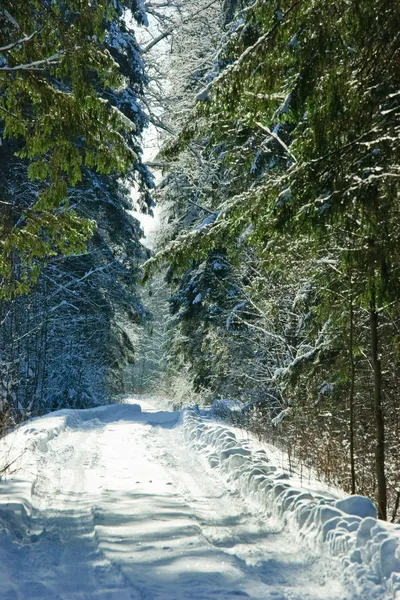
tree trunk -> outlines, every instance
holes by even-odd
[[[385,440],[384,423],[382,407],[382,382],[381,363],[378,348],[378,315],[375,303],[375,298],[372,298],[370,308],[370,322],[372,362],[374,374],[374,410],[376,433],[375,468],[377,481],[378,518],[387,520],[387,496],[385,472]]]
[[[350,303],[350,320],[349,343],[349,353],[350,375],[349,409],[350,411],[350,455],[351,479],[351,493],[356,494],[356,476],[355,469],[354,446],[354,436],[355,414],[354,400],[355,378],[355,369],[353,349],[354,325],[354,312],[353,301],[351,298]]]

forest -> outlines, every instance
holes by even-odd
[[[220,417],[230,419],[280,447],[305,472],[311,468],[326,482],[375,500],[380,518],[400,522],[400,4],[391,0],[33,0],[0,0],[0,423],[3,434],[26,419],[62,408],[89,408],[131,391],[165,394],[179,406],[191,404],[206,406],[220,399]],[[148,244],[138,213],[156,214],[157,227]],[[156,152],[148,159],[149,131],[156,140]]]

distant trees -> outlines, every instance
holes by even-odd
[[[173,242],[162,251],[157,260],[172,262],[176,273],[195,268],[213,252],[223,250],[236,275],[245,309],[236,309],[231,318],[232,330],[219,335],[211,353],[220,368],[224,347],[227,366],[232,360],[235,334],[239,325],[254,344],[254,330],[264,342],[264,352],[255,350],[252,361],[242,349],[239,362],[248,365],[245,372],[253,378],[261,363],[265,368],[264,428],[273,420],[297,456],[313,455],[316,468],[351,490],[376,495],[380,517],[386,518],[388,501],[393,505],[399,480],[395,473],[397,460],[393,445],[398,427],[398,399],[393,386],[398,379],[398,344],[399,290],[398,286],[399,112],[399,7],[388,0],[357,2],[311,0],[303,2],[256,2],[246,8],[235,6],[221,14],[221,35],[213,59],[207,55],[202,65],[213,64],[203,75],[196,105],[182,125],[178,134],[166,142],[162,158],[171,164],[159,194],[174,206],[170,211],[176,225]],[[198,322],[208,322],[201,303],[189,309],[197,315],[185,321],[185,328],[204,341]],[[246,400],[247,391],[237,388],[239,396]],[[188,277],[186,272],[180,285],[180,295]],[[223,15],[234,15],[229,25]]]

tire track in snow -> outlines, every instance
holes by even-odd
[[[0,597],[9,600],[207,600],[246,598],[257,600],[342,600],[347,597],[339,585],[327,577],[319,562],[315,564],[274,521],[245,502],[184,442],[180,425],[173,428],[180,414],[161,412],[138,413],[130,406],[116,405],[87,411],[69,411],[69,426],[56,437],[36,449],[38,469],[32,500],[35,509],[30,523],[38,533],[36,543],[28,537],[17,546],[4,537],[8,552],[3,580],[0,584]]]
[[[156,450],[156,457],[172,473],[179,473],[179,489],[181,494],[192,509],[200,528],[200,534],[208,544],[232,557],[243,573],[243,577],[253,582],[252,591],[249,597],[283,600],[311,600],[319,598],[343,600],[348,597],[340,584],[329,577],[329,571],[340,580],[332,561],[321,559],[317,565],[315,556],[304,552],[292,535],[282,529],[282,524],[254,506],[249,506],[222,478],[217,476],[204,458],[189,450],[181,429],[177,428],[171,431],[162,430],[157,436],[152,432],[153,441],[149,446]]]
[[[70,599],[145,600],[125,578],[116,565],[110,562],[100,550],[95,534],[95,526],[101,498],[102,481],[105,475],[100,464],[99,448],[102,431],[98,427],[90,429],[90,424],[82,430],[70,428],[48,443],[48,449],[40,457],[39,468],[32,499],[35,510],[35,528],[42,531],[35,546],[25,549],[25,561],[28,565],[26,581],[22,580],[22,598],[42,600],[49,598]]]

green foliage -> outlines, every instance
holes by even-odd
[[[242,263],[252,268],[242,281],[246,301],[257,307],[255,324],[246,317],[248,332],[255,326],[264,331],[264,354],[256,351],[252,364],[242,352],[242,372],[255,374],[260,364],[264,368],[259,387],[268,383],[284,409],[295,399],[295,406],[283,429],[289,444],[297,436],[296,447],[303,457],[315,440],[323,441],[328,451],[345,457],[352,437],[360,458],[374,439],[383,448],[383,434],[372,431],[383,413],[391,432],[397,431],[396,403],[388,394],[399,377],[397,328],[400,311],[399,263],[400,245],[399,190],[400,166],[400,41],[400,5],[389,0],[366,1],[284,0],[277,3],[257,0],[238,15],[219,50],[205,90],[179,135],[166,144],[163,154],[173,166],[165,179],[164,198],[174,191],[178,204],[198,202],[216,216],[204,226],[194,219],[185,221],[188,227],[154,258],[149,267],[166,259],[178,273],[194,267],[196,258],[205,260],[212,251],[222,247],[236,267]],[[210,354],[225,367],[233,362],[234,334],[201,330],[206,318],[197,312],[191,332],[200,338],[207,361]],[[179,171],[191,151],[218,173],[211,191],[198,183],[191,168],[192,190],[178,190]],[[369,464],[362,466],[362,492],[372,493],[379,475]],[[379,352],[374,353],[368,313],[375,315]],[[341,484],[349,486],[348,474],[336,464]],[[383,377],[385,394],[382,404],[376,398]],[[297,299],[308,288],[310,299],[301,306]],[[391,456],[389,470],[394,471],[395,457]],[[190,342],[190,325],[186,323],[186,337]],[[349,415],[356,414],[357,431]],[[321,453],[320,467],[326,472]],[[292,320],[300,320],[297,329]],[[375,412],[370,409],[375,398]]]
[[[1,287],[0,293],[4,298],[25,292],[36,279],[39,262],[57,253],[81,252],[85,242],[93,234],[94,224],[70,210],[66,201],[68,187],[77,185],[82,179],[83,168],[95,169],[98,173],[123,172],[138,158],[124,137],[124,116],[98,95],[98,88],[123,87],[123,81],[116,63],[104,44],[106,29],[119,18],[113,2],[102,0],[91,2],[72,0],[65,2],[29,2],[4,0],[0,13],[0,130],[4,139],[17,139],[19,144],[18,156],[29,163],[29,177],[40,183],[37,201],[27,210],[2,211],[0,224],[2,236],[0,264]]]
[[[219,60],[228,65],[209,85],[208,100],[199,103],[189,124],[176,143],[166,148],[166,156],[174,157],[194,134],[206,136],[208,147],[224,144],[222,163],[229,171],[241,175],[239,186],[237,176],[233,186],[225,185],[226,199],[218,206],[219,216],[208,229],[182,238],[183,254],[176,243],[165,254],[175,254],[178,263],[201,248],[208,250],[223,243],[228,247],[235,246],[235,239],[250,223],[254,228],[249,240],[264,257],[271,247],[271,242],[284,236],[303,236],[304,244],[318,246],[329,236],[331,243],[342,244],[344,248],[340,261],[343,266],[357,262],[364,272],[365,287],[358,294],[368,303],[373,287],[379,303],[384,302],[397,285],[398,228],[399,128],[400,97],[398,92],[400,75],[398,69],[400,49],[397,39],[400,17],[400,8],[386,1],[357,3],[313,1],[282,3],[278,11],[274,3],[257,2],[247,10],[245,23],[237,29],[219,55]],[[260,151],[267,155],[258,178],[250,175]]]
[[[15,230],[4,237],[1,243],[0,268],[0,276],[8,283],[2,290],[2,298],[10,299],[19,294],[27,293],[37,280],[40,270],[38,259],[54,256],[60,253],[66,255],[85,252],[87,239],[93,234],[95,225],[93,221],[81,218],[73,211],[58,212],[41,212],[26,220],[26,225],[19,230]],[[21,259],[21,270],[17,278],[15,272],[12,265],[16,253]]]

